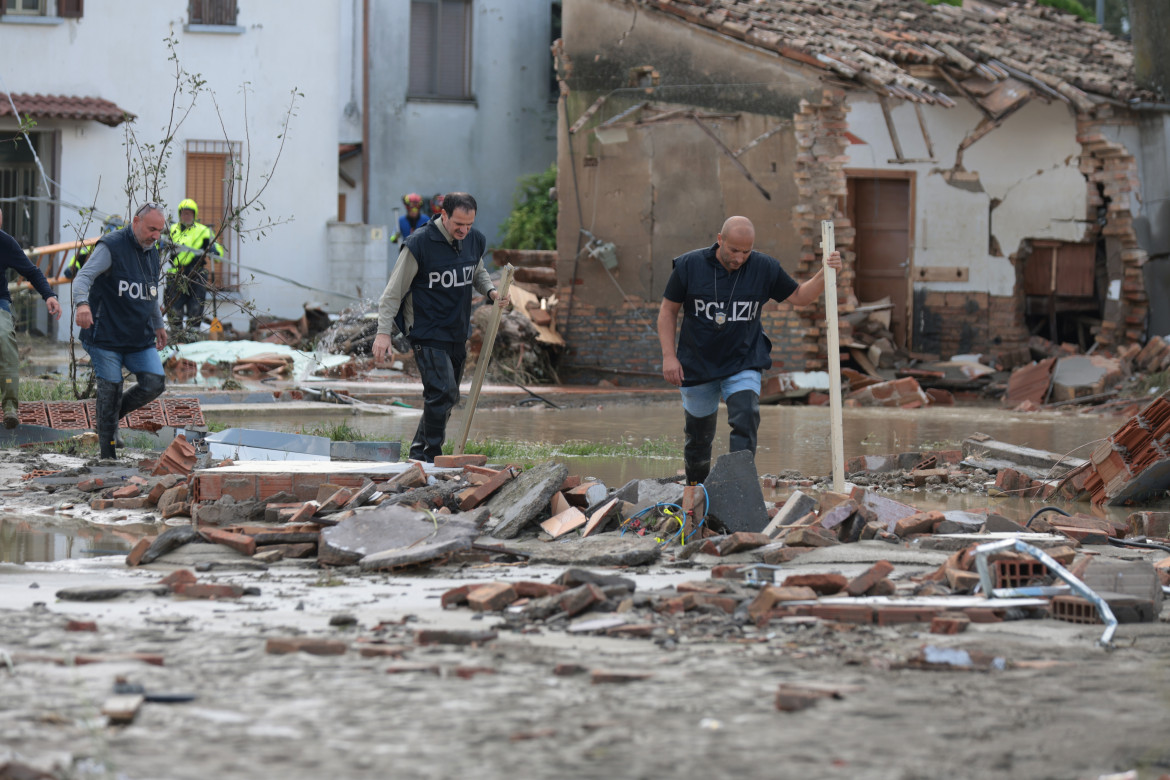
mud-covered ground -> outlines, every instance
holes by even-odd
[[[262,571],[223,567],[198,574],[200,581],[257,587],[260,594],[221,602],[143,595],[93,602],[57,600],[62,587],[154,582],[189,560],[128,570],[120,557],[26,565],[0,564],[0,765],[17,760],[54,778],[454,778],[592,777],[1092,778],[1126,771],[1145,779],[1170,774],[1170,608],[1155,623],[1119,626],[1113,651],[1096,646],[1103,627],[1037,619],[973,625],[963,635],[930,635],[926,623],[879,628],[791,617],[759,631],[743,617],[691,613],[672,621],[646,612],[630,617],[659,625],[649,638],[623,639],[567,631],[564,620],[548,626],[439,606],[441,593],[471,580],[553,581],[563,569],[488,560],[390,575],[319,569],[304,561],[282,561]],[[880,558],[895,562],[894,582],[935,569],[947,554],[868,542],[815,551],[784,566],[784,573],[835,572],[852,577]],[[709,562],[675,561],[667,554],[655,565],[618,571],[644,594],[709,577]],[[130,725],[109,725],[100,713],[120,676],[154,694],[195,694],[190,703],[145,703]],[[992,670],[922,669],[914,664],[925,646],[964,649],[1004,660]],[[494,629],[498,638],[478,646],[418,645],[414,633],[422,628]],[[266,641],[293,635],[343,640],[348,650],[342,655],[271,654]],[[828,688],[837,694],[801,712],[778,712],[775,693],[781,684]],[[8,491],[4,506],[36,523],[38,507],[68,502],[69,496]],[[52,660],[127,653],[161,654],[163,666],[125,660],[59,665]],[[0,471],[5,484],[36,462],[9,458]],[[594,682],[594,671],[646,675],[626,682]],[[1165,554],[1100,548],[1102,554],[1158,560]],[[82,513],[43,522],[80,523],[103,520]],[[94,621],[98,631],[67,631],[69,620]],[[365,657],[361,648],[379,647],[384,656]]]

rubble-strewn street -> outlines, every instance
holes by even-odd
[[[523,469],[472,455],[446,456],[433,465],[387,461],[214,461],[180,437],[155,458],[102,465],[60,455],[6,455],[5,509],[35,522],[95,524],[144,536],[128,555],[0,567],[3,683],[1,777],[286,777],[629,776],[757,776],[771,765],[784,777],[1159,777],[1170,772],[1170,746],[1164,727],[1170,697],[1170,626],[1163,617],[1163,588],[1170,583],[1170,513],[1138,505],[1124,517],[1100,511],[1091,480],[1105,460],[1070,458],[973,433],[959,447],[853,458],[846,494],[795,473],[758,476],[744,452],[719,457],[704,488],[658,478],[605,486],[553,461]],[[1130,430],[1161,413],[1160,398],[1119,425],[1111,441],[1127,463],[1160,461],[1139,453]],[[950,489],[988,496],[986,510],[918,509]],[[997,513],[991,495],[1048,497],[1023,519]]]

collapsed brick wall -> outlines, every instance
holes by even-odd
[[[1108,198],[1107,221],[1101,232],[1104,236],[1114,238],[1121,243],[1122,278],[1120,304],[1115,315],[1103,321],[1097,339],[1104,347],[1140,342],[1149,304],[1143,280],[1142,267],[1148,258],[1147,254],[1139,245],[1133,224],[1134,216],[1130,209],[1130,202],[1140,196],[1141,188],[1137,159],[1121,144],[1110,140],[1103,134],[1103,125],[1118,123],[1118,117],[1113,116],[1110,107],[1099,106],[1093,116],[1078,114],[1078,141],[1082,147],[1080,170],[1090,181],[1089,218],[1091,223],[1098,208],[1105,204],[1101,197]]]
[[[793,223],[801,238],[801,251],[796,272],[796,281],[803,281],[814,275],[821,266],[820,248],[822,236],[821,221],[833,219],[835,243],[843,258],[843,268],[838,274],[838,314],[853,311],[855,266],[854,239],[855,231],[838,208],[839,200],[847,195],[845,168],[848,125],[846,119],[847,107],[844,90],[825,88],[820,104],[802,100],[794,122],[797,145],[797,165],[796,176],[801,202],[794,208]],[[789,371],[822,370],[827,367],[827,341],[825,300],[823,295],[816,303],[793,310],[796,322],[787,333],[789,342],[799,345],[799,351],[786,366]],[[846,326],[839,335],[843,343],[852,340]]]
[[[639,385],[652,383],[656,377],[661,381],[661,352],[657,336],[658,302],[646,301],[637,296],[626,296],[620,305],[593,305],[580,298],[573,302],[571,322],[568,329],[571,353],[566,356],[567,366],[558,373],[563,381],[573,382],[605,377],[613,381],[613,376],[619,376],[615,383],[626,385]],[[562,287],[557,293],[561,301],[568,301],[571,291],[569,287]],[[562,303],[559,308],[567,312],[567,303]],[[603,367],[600,372],[588,366]],[[616,372],[611,376],[605,368]]]
[[[566,361],[568,366],[559,373],[563,381],[580,381],[601,376],[622,385],[636,386],[661,382],[661,352],[657,334],[657,316],[660,303],[644,301],[636,296],[627,296],[620,306],[595,306],[578,299],[573,306],[571,336],[573,351]],[[804,338],[792,338],[793,334],[803,334],[806,326],[792,306],[771,302],[762,307],[761,317],[764,329],[773,342],[773,371],[806,371],[806,344]],[[557,294],[563,301],[568,296],[568,288],[562,288]],[[599,366],[613,370],[613,374],[593,369],[586,366]]]
[[[1028,334],[1021,324],[1023,320],[1022,300],[1012,296],[998,296],[977,292],[948,292],[924,289],[916,291],[914,303],[915,319],[914,339],[915,351],[945,358],[958,354],[993,352],[1015,349],[1026,345]]]

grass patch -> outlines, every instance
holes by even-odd
[[[1129,393],[1138,396],[1147,396],[1153,393],[1158,393],[1165,392],[1170,384],[1170,371],[1163,371],[1143,375],[1135,383]]]
[[[365,433],[353,427],[347,422],[327,423],[299,430],[300,434],[325,437],[333,441],[370,441],[379,440],[376,436]]]
[[[19,384],[18,395],[20,401],[25,402],[58,401],[74,401],[79,400],[73,388],[72,383],[67,380],[56,380],[22,379]]]
[[[84,458],[97,457],[100,451],[97,441],[87,441],[83,439],[64,439],[53,442],[47,442],[29,447],[34,451],[47,452]]]
[[[573,440],[557,443],[533,442],[522,442],[493,439],[469,441],[463,450],[468,454],[484,454],[491,460],[531,463],[543,462],[557,458],[590,457],[680,457],[683,449],[675,442],[666,438],[637,440],[631,439],[617,444]],[[445,454],[453,453],[453,442],[445,442],[443,450]]]
[[[205,419],[205,424],[210,433],[220,432],[227,429],[232,426],[226,423]]]

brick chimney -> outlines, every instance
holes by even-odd
[[[1170,100],[1170,54],[1164,47],[1165,41],[1170,40],[1170,4],[1163,0],[1130,0],[1130,16],[1132,37],[1134,46],[1135,76],[1139,86],[1158,93],[1163,101]]]

